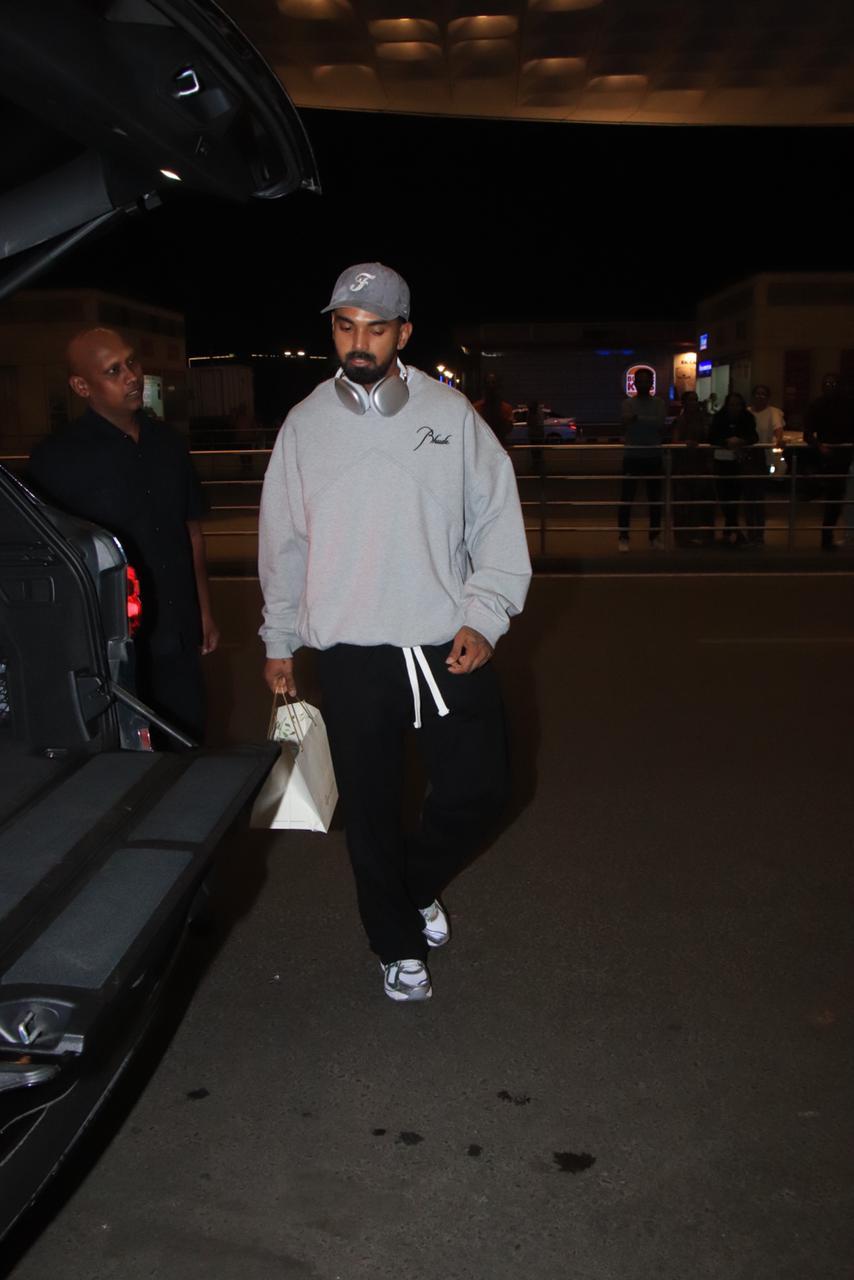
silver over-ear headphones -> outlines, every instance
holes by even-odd
[[[405,367],[398,361],[400,376],[392,374],[375,384],[370,390],[350,381],[340,369],[333,382],[339,399],[352,413],[364,416],[372,406],[381,416],[392,417],[405,406],[409,398]]]

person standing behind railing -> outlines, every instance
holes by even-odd
[[[513,428],[513,406],[502,398],[499,380],[495,373],[488,373],[484,381],[484,397],[474,403],[474,408],[493,431],[502,447],[506,448],[509,436]]]
[[[663,472],[662,455],[662,440],[667,408],[665,402],[652,394],[653,375],[651,370],[641,366],[635,373],[636,396],[626,398],[622,403],[622,418],[626,450],[623,459],[623,474],[618,515],[619,536],[618,551],[626,553],[629,549],[629,534],[632,504],[639,480],[644,479],[649,512],[649,541],[651,550],[663,550],[663,544],[660,537],[661,521],[661,497]]]
[[[709,439],[713,447],[713,465],[719,502],[724,522],[722,542],[727,545],[743,545],[746,540],[739,523],[739,507],[743,492],[743,480],[746,464],[746,447],[757,443],[758,438],[754,416],[747,410],[742,394],[731,391],[727,396],[723,408],[716,413],[711,424]]]
[[[835,551],[834,530],[840,514],[845,493],[847,474],[852,462],[854,434],[854,403],[846,392],[840,387],[838,374],[826,374],[822,383],[822,395],[810,404],[807,412],[804,430],[804,442],[816,451],[818,456],[818,472],[823,481],[822,486],[825,501],[821,537],[821,549],[827,551]]]
[[[545,437],[545,413],[538,400],[528,403],[527,410],[527,429],[528,441],[530,445],[543,445]],[[544,470],[544,456],[542,448],[531,448],[531,465],[533,469],[542,474]]]
[[[244,450],[240,454],[240,466],[242,475],[251,474],[253,461],[252,453],[247,451],[256,448],[256,428],[253,416],[245,402],[241,402],[231,412],[229,416],[234,445],[237,449]]]
[[[714,495],[709,469],[708,451],[698,447],[708,443],[708,419],[695,391],[685,391],[682,397],[681,411],[672,429],[672,442],[686,447],[672,450],[671,473],[673,477],[673,524],[676,545],[686,547],[699,545],[713,540],[714,508]]]
[[[774,446],[781,448],[783,443],[784,417],[782,410],[770,403],[770,388],[764,384],[757,384],[753,389],[749,410],[754,416],[759,443],[768,447],[761,449],[752,449],[748,455],[744,485],[744,504],[748,541],[758,545],[764,545],[766,519],[765,500],[768,476],[774,464]]]
[[[844,507],[842,516],[843,542],[844,546],[850,550],[854,547],[854,459],[852,461],[845,484]]]

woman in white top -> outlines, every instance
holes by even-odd
[[[783,411],[770,403],[770,388],[764,384],[759,384],[753,388],[749,409],[755,418],[758,443],[767,447],[754,449],[745,469],[743,499],[748,541],[762,545],[764,541],[766,517],[765,508],[765,494],[767,477],[774,462],[773,447],[782,447],[784,424]]]

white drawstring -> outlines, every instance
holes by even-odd
[[[414,727],[418,730],[421,726],[421,703],[420,688],[415,663],[417,661],[434,701],[438,713],[441,718],[451,713],[445,703],[434,676],[420,646],[413,647],[403,647],[403,653],[413,697],[414,717]]]
[[[413,658],[412,649],[408,647],[403,647],[403,653],[407,671],[412,691],[415,716],[414,721],[414,726],[417,730],[421,727],[420,708],[420,690],[415,665]]]
[[[450,714],[450,710],[445,703],[434,676],[420,647],[415,647],[413,651],[433,698],[438,713],[440,717]]]

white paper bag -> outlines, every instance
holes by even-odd
[[[250,818],[250,826],[254,828],[310,830],[324,832],[328,831],[338,796],[325,725],[319,711],[305,702],[286,703],[276,709],[274,701],[274,714],[271,718],[270,738],[281,743],[280,754],[254,804]]]

